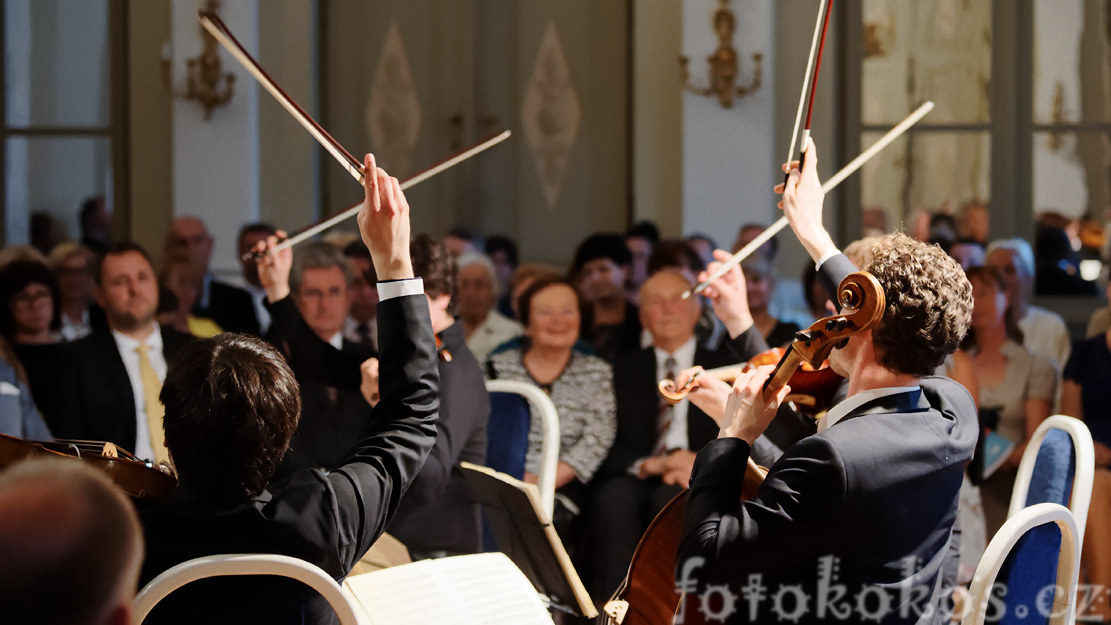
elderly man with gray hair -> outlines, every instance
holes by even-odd
[[[486,256],[472,252],[465,252],[457,258],[458,277],[457,312],[463,325],[465,339],[468,347],[481,364],[496,347],[506,341],[522,334],[523,330],[520,324],[498,312],[496,306],[499,293],[499,285],[492,262]]]

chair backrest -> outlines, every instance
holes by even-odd
[[[516,477],[524,477],[524,459],[528,446],[528,434],[532,416],[539,416],[541,429],[543,434],[540,466],[537,485],[544,510],[551,520],[554,507],[555,481],[559,455],[560,439],[560,427],[556,409],[549,396],[537,386],[525,382],[499,379],[487,381],[486,386],[490,395],[491,413],[487,428],[487,466]],[[521,397],[528,403],[522,403]]]
[[[1079,564],[1079,534],[1073,515],[1067,508],[1055,503],[1039,503],[1022,509],[1008,519],[992,539],[978,565],[965,601],[962,625],[980,625],[989,617],[993,623],[1043,623],[1055,625],[1071,625],[1075,618]]]
[[[1056,503],[1071,509],[1078,530],[1078,543],[1082,545],[1094,477],[1094,446],[1090,432],[1085,424],[1077,419],[1062,415],[1054,415],[1045,420],[1034,432],[1020,462],[1007,517],[1013,516],[1022,508],[1039,503]]]
[[[312,563],[293,557],[274,554],[221,554],[196,558],[179,564],[163,572],[144,586],[132,603],[132,624],[140,625],[157,603],[175,590],[187,584],[204,578],[237,575],[263,575],[287,577],[298,580],[315,590],[327,600],[334,610],[341,625],[370,625],[353,596],[324,571]]]

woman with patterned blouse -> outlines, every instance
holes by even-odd
[[[518,300],[520,316],[525,323],[525,335],[519,346],[491,355],[488,368],[494,378],[530,382],[546,391],[555,405],[560,423],[560,446],[556,480],[557,491],[577,505],[584,487],[604,459],[615,437],[616,424],[612,369],[603,359],[573,349],[580,333],[580,304],[577,292],[569,282],[558,276],[546,276],[537,280],[524,291]],[[529,447],[526,458],[526,481],[535,482],[539,467],[542,437],[539,419],[530,424]]]

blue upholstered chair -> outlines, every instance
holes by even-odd
[[[1039,503],[1023,508],[1012,515],[991,540],[975,572],[964,606],[962,625],[979,625],[983,623],[1020,624],[1071,625],[1075,618],[1079,564],[1079,534],[1072,514],[1066,507],[1053,503]]]
[[[1020,462],[1008,513],[1008,519],[1024,508],[1037,503],[1056,503],[1066,507],[1072,512],[1078,530],[1077,535],[1078,550],[1082,544],[1094,477],[1094,447],[1090,432],[1084,423],[1072,417],[1056,415],[1045,420],[1034,432]]]
[[[487,427],[487,466],[518,478],[523,478],[531,419],[536,416],[540,417],[543,436],[541,459],[537,485],[544,510],[551,520],[554,507],[555,481],[559,455],[560,437],[559,421],[556,409],[549,396],[536,386],[525,382],[506,380],[490,380],[485,384],[490,395],[491,413]]]

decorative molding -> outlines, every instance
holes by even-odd
[[[581,117],[580,101],[572,80],[565,53],[553,21],[549,21],[541,42],[522,106],[522,120],[524,131],[545,198],[550,208],[554,208],[562,188],[572,149],[578,134]]]
[[[412,160],[421,124],[421,108],[410,65],[398,26],[395,20],[391,25],[385,39],[371,88],[366,114],[367,129],[375,152],[382,155],[381,163],[397,175],[405,175],[411,172]]]

